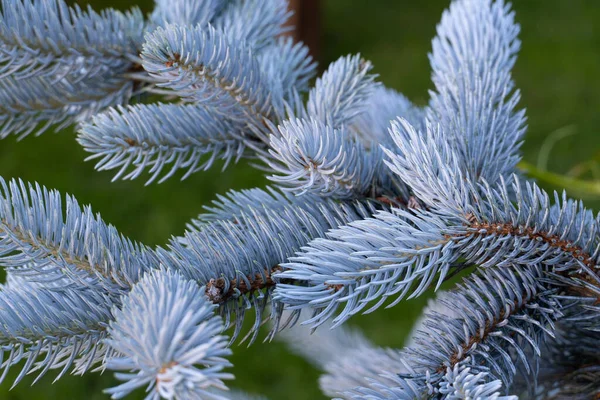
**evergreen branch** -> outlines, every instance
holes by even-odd
[[[130,98],[134,89],[133,82],[127,79],[112,76],[108,73],[91,80],[79,80],[75,82],[66,77],[56,81],[46,78],[35,77],[19,80],[9,77],[0,80],[0,138],[4,138],[11,134],[19,134],[20,139],[26,136],[35,130],[37,136],[55,124],[56,131],[62,129],[72,124],[89,119],[94,114],[109,106],[126,103]]]
[[[77,290],[66,290],[59,285],[47,287],[18,278],[11,278],[11,284],[0,291],[0,338],[1,356],[3,372],[0,381],[5,379],[10,368],[21,361],[26,361],[13,385],[14,386],[28,373],[38,372],[34,384],[50,369],[62,369],[55,380],[61,378],[71,367],[75,367],[74,373],[82,374],[99,362],[109,353],[102,343],[106,336],[106,326],[111,317],[110,307],[119,300],[96,291],[87,289]]]
[[[466,230],[461,233],[457,230],[451,234],[462,243],[464,256],[471,262],[485,266],[495,265],[500,266],[516,263],[521,265],[540,264],[548,266],[551,271],[569,279],[574,287],[580,285],[573,279],[580,279],[597,288],[600,281],[596,271],[600,255],[600,242],[598,237],[600,217],[595,218],[592,212],[585,209],[582,203],[568,199],[563,192],[562,200],[555,192],[554,197],[555,205],[550,205],[549,195],[535,185],[528,183],[523,186],[515,175],[510,189],[502,179],[496,188],[483,184],[480,190],[481,196],[473,201],[472,213],[467,216]],[[514,193],[516,200],[516,207],[510,201],[510,192]]]
[[[436,278],[439,286],[461,255],[456,251],[458,245],[442,233],[449,222],[427,211],[416,210],[412,212],[394,209],[393,212],[379,211],[374,217],[354,222],[327,233],[327,238],[319,238],[314,240],[287,263],[283,264],[284,271],[277,275],[278,279],[291,280],[294,284],[278,284],[274,294],[275,299],[284,303],[294,310],[307,307],[314,308],[315,316],[304,323],[316,326],[335,316],[339,308],[343,307],[342,312],[333,319],[334,326],[338,326],[353,315],[363,310],[370,301],[378,300],[367,312],[371,312],[380,306],[390,297],[395,297],[392,306],[406,297],[415,297],[423,293]]]
[[[147,184],[157,179],[169,164],[170,168],[158,182],[162,182],[170,177],[179,169],[187,169],[182,179],[199,170],[208,170],[218,158],[224,160],[226,165],[232,161],[236,161],[245,154],[243,126],[220,118],[203,107],[194,105],[158,104],[154,105],[138,105],[125,108],[110,109],[105,113],[96,115],[90,123],[82,124],[77,141],[91,154],[86,160],[100,158],[96,165],[97,170],[119,169],[114,178],[133,179],[138,177],[146,170],[152,174]],[[203,159],[205,155],[210,155],[207,159]]]
[[[41,284],[45,282],[52,283],[66,278],[71,286],[83,288],[99,287],[110,292],[117,293],[128,288],[137,281],[143,272],[155,265],[154,255],[149,249],[120,235],[113,226],[107,224],[98,216],[94,216],[89,206],[82,210],[74,198],[66,197],[66,212],[63,216],[61,197],[59,193],[36,185],[27,185],[20,181],[10,181],[8,184],[0,178],[1,191],[0,196],[0,262],[7,270],[24,278]]]
[[[242,156],[247,145],[259,153],[266,153],[264,140],[268,141],[266,117],[271,117],[271,99],[277,99],[279,112],[283,112],[283,101],[289,101],[292,105],[298,102],[298,91],[303,89],[315,68],[305,47],[283,38],[266,48],[255,57],[243,47],[230,45],[225,35],[208,25],[195,27],[192,35],[189,28],[170,26],[156,33],[146,46],[146,68],[151,63],[154,73],[173,80],[161,83],[184,96],[190,95],[199,105],[179,105],[139,106],[109,111],[96,117],[91,124],[84,125],[79,139],[86,149],[94,153],[91,157],[102,157],[98,169],[120,168],[116,175],[131,179],[139,176],[148,167],[152,175],[148,183],[157,178],[166,164],[174,164],[161,180],[166,179],[179,168],[187,168],[186,176],[199,169],[208,169],[216,158],[223,158],[227,163]],[[158,73],[157,57],[168,57],[172,49],[172,60],[162,59],[163,65],[172,68],[179,66],[179,79],[164,70]],[[192,36],[177,53],[172,45],[162,42],[179,40],[177,35]],[[214,41],[216,48],[207,43],[204,49],[197,50],[194,43],[201,38]],[[206,161],[200,164],[200,158],[206,153],[213,153]],[[250,81],[244,78],[247,71],[244,67],[252,69]],[[159,41],[165,46],[166,53],[156,47]],[[263,91],[249,90],[264,83]],[[132,164],[134,171],[126,172]],[[186,56],[186,50],[195,50]],[[181,123],[185,129],[175,126]],[[247,123],[252,125],[248,131]],[[258,104],[259,100],[266,104]]]
[[[366,146],[371,145],[382,145],[388,147],[393,147],[394,143],[389,132],[391,122],[399,117],[404,118],[417,132],[425,130],[425,111],[411,103],[406,97],[392,89],[380,85],[374,89],[368,101],[366,110],[358,115],[351,123],[350,128],[361,140]]]
[[[515,62],[520,43],[517,37],[520,27],[514,21],[514,14],[503,0],[459,0],[452,3],[449,10],[445,11],[437,28],[437,36],[432,43],[433,50],[429,58],[433,70],[432,79],[437,91],[431,93],[428,120],[443,125],[446,138],[458,154],[461,168],[469,173],[474,180],[481,178],[492,184],[501,176],[512,174],[520,157],[518,152],[525,129],[524,111],[514,111],[520,95],[514,87],[510,72]]]
[[[501,396],[502,383],[500,380],[486,381],[488,373],[482,372],[473,375],[470,368],[461,368],[456,367],[452,369],[448,368],[445,376],[446,380],[440,390],[438,396],[434,397],[423,393],[424,388],[412,380],[407,380],[396,374],[382,374],[377,378],[368,380],[367,385],[355,387],[343,393],[343,398],[350,400],[360,400],[364,399],[375,400],[411,400],[429,398],[437,398],[447,400],[469,400],[473,399],[500,400],[518,400],[517,396]]]
[[[255,340],[262,318],[262,314],[270,299],[274,286],[274,274],[279,268],[279,264],[283,262],[303,245],[314,238],[323,236],[327,230],[367,216],[374,212],[376,204],[368,201],[339,203],[307,195],[300,198],[266,193],[255,189],[244,194],[257,198],[254,202],[239,208],[234,207],[229,220],[198,221],[189,226],[190,230],[181,238],[174,238],[167,249],[158,249],[157,253],[163,265],[179,270],[185,276],[206,287],[206,294],[211,301],[221,305],[221,313],[226,319],[226,326],[230,326],[231,315],[235,313],[235,326],[233,341],[240,332],[246,309],[253,307],[256,314],[255,322],[250,332]],[[274,306],[272,310],[275,326],[281,310]],[[222,209],[229,209],[230,199],[224,198]],[[235,199],[242,195],[234,193],[230,198]],[[261,205],[262,199],[271,198]]]
[[[518,400],[518,396],[501,396],[503,386],[501,380],[488,381],[488,372],[480,372],[476,374],[471,374],[471,368],[467,367],[461,368],[456,365],[453,369],[447,368],[447,371],[440,386],[439,393],[446,399],[458,400],[479,399],[502,400]]]
[[[315,86],[310,92],[307,107],[307,112],[310,117],[335,128],[347,125],[356,117],[367,109],[367,102],[378,85],[374,80],[376,76],[369,73],[372,68],[371,63],[362,59],[359,55],[343,57],[332,63],[321,77],[317,79]]]
[[[258,209],[265,208],[273,211],[283,209],[291,204],[302,203],[299,198],[296,198],[285,192],[280,191],[268,185],[265,189],[255,188],[236,191],[232,190],[224,195],[217,194],[217,199],[212,201],[212,205],[202,207],[208,212],[200,214],[197,218],[192,220],[187,226],[190,231],[202,229],[202,226],[206,223],[215,222],[219,220],[236,220],[243,216],[247,209]],[[308,196],[301,198],[311,200],[314,197]]]
[[[3,0],[0,15],[0,100],[0,139],[12,134],[20,134],[21,138],[36,130],[38,135],[54,124],[57,130],[87,119],[108,106],[127,103],[136,89],[136,80],[143,81],[141,74],[135,72],[145,24],[141,12],[137,9],[124,14],[110,9],[99,14],[88,8],[85,12],[78,6],[70,7],[62,0]]]
[[[57,78],[75,72],[83,79],[104,75],[108,69],[123,71],[131,67],[132,61],[137,58],[138,50],[142,40],[145,24],[142,13],[136,8],[126,14],[109,8],[98,14],[89,7],[85,12],[77,5],[70,7],[62,0],[2,0],[2,7],[0,13],[0,62],[1,66],[0,77],[18,79],[32,77],[52,77]]]
[[[354,55],[332,63],[309,93],[306,107],[302,97],[316,68],[306,47],[280,35],[290,14],[286,0],[159,0],[147,26],[137,9],[125,14],[112,10],[101,13],[67,6],[64,0],[0,0],[0,137],[81,122],[80,142],[98,161],[97,169],[117,169],[116,178],[134,179],[146,171],[161,181],[184,169],[184,177],[221,159],[227,164],[247,156],[261,160],[281,189],[253,189],[221,196],[179,236],[155,250],[132,242],[69,196],[64,211],[59,193],[18,181],[0,182],[0,264],[8,274],[0,294],[0,382],[16,362],[25,361],[16,383],[27,373],[52,369],[82,373],[93,367],[114,369],[122,383],[106,391],[118,399],[145,385],[149,398],[224,398],[228,349],[223,330],[234,325],[232,342],[240,334],[247,310],[254,309],[255,320],[246,338],[255,341],[268,305],[273,326],[267,340],[300,317],[301,310],[312,309],[301,325],[337,327],[355,314],[420,295],[472,265],[475,269],[454,292],[442,294],[420,322],[410,346],[402,352],[381,350],[356,333],[320,330],[311,338],[297,330],[286,333],[294,346],[327,372],[320,382],[326,393],[348,399],[516,399],[508,393],[534,398],[587,398],[598,395],[600,320],[600,218],[579,203],[557,194],[553,196],[513,175],[526,122],[511,75],[520,44],[513,11],[503,0],[455,0],[442,17],[430,56],[434,86],[428,108],[422,111],[399,94],[377,84],[369,63]],[[181,99],[181,103],[119,107],[143,90]],[[142,34],[150,30],[139,56]],[[291,312],[287,321],[280,320],[285,308]]]
[[[460,228],[454,228],[448,233],[457,239],[468,239],[461,245],[466,249],[473,243],[471,262],[492,265],[504,257],[508,263],[515,262],[524,264],[541,262],[554,266],[564,262],[559,271],[588,269],[597,264],[600,253],[600,242],[594,238],[600,229],[598,220],[579,203],[554,194],[555,205],[551,206],[548,194],[535,185],[528,183],[522,184],[516,175],[507,183],[501,176],[495,186],[484,182],[480,184],[472,183],[471,176],[462,174],[454,153],[444,142],[438,130],[429,129],[423,138],[405,121],[400,120],[397,124],[393,124],[394,139],[400,150],[400,155],[386,149],[386,153],[391,160],[388,164],[393,171],[414,190],[420,199],[445,214],[462,219],[468,230],[460,232]],[[480,237],[504,237],[508,240],[480,241]],[[428,172],[414,173],[418,165],[428,165]],[[589,279],[598,283],[598,278],[587,273]],[[485,258],[493,248],[495,257]],[[521,248],[522,241],[527,241],[529,246]],[[485,252],[481,250],[482,245],[488,248]]]
[[[422,294],[437,276],[438,287],[458,260],[484,267],[502,267],[542,265],[569,280],[571,286],[582,286],[577,279],[582,280],[592,287],[599,287],[600,278],[596,271],[600,255],[600,243],[597,236],[599,220],[579,204],[563,197],[562,203],[555,194],[556,205],[550,206],[548,195],[536,186],[528,183],[523,189],[516,176],[511,188],[516,197],[516,207],[511,203],[508,186],[502,181],[496,188],[484,185],[478,190],[471,188],[466,198],[474,199],[469,214],[450,216],[419,210],[408,211],[381,212],[373,218],[355,222],[328,233],[328,239],[316,239],[283,266],[284,271],[276,277],[293,280],[296,284],[278,285],[274,295],[276,299],[294,308],[312,307],[317,315],[307,323],[317,325],[332,317],[341,306],[346,305],[334,321],[338,325],[363,309],[370,301],[379,300],[367,312],[379,307],[390,296],[397,296],[391,306],[410,294],[409,298]],[[598,295],[591,288],[584,288],[590,295]]]
[[[263,49],[258,55],[258,60],[261,65],[261,69],[265,75],[275,77],[280,81],[284,97],[288,102],[293,101],[293,91],[306,92],[309,88],[309,82],[315,75],[317,66],[310,55],[308,47],[300,43],[295,43],[291,37],[279,37],[275,43]]]
[[[165,28],[159,28],[147,35],[141,56],[145,70],[161,82],[158,86],[172,89],[174,93],[188,100],[198,102],[209,106],[212,112],[221,113],[227,118],[261,126],[263,118],[270,118],[272,114],[283,115],[283,95],[280,88],[262,73],[259,63],[251,49],[242,44],[231,41],[227,34],[210,26],[198,26],[194,28],[174,25],[170,25]]]
[[[439,209],[450,215],[461,214],[466,214],[471,200],[468,184],[473,178],[468,171],[461,167],[460,159],[455,149],[453,149],[440,125],[435,126],[426,121],[425,131],[419,132],[405,119],[399,118],[391,123],[390,133],[396,146],[391,148],[384,147],[383,150],[387,158],[385,162],[392,172],[398,176],[427,207],[434,209]]]
[[[510,387],[518,367],[530,376],[535,373],[541,354],[541,348],[547,337],[552,337],[555,329],[555,321],[562,316],[561,305],[552,299],[553,291],[538,283],[542,273],[539,266],[519,269],[497,268],[482,270],[476,275],[466,278],[456,291],[447,293],[442,300],[458,314],[458,318],[437,313],[429,314],[413,345],[403,351],[403,357],[411,371],[396,377],[396,386],[390,387],[376,381],[368,387],[354,389],[355,398],[360,398],[357,394],[372,393],[372,399],[388,399],[387,393],[403,393],[397,398],[417,398],[432,397],[450,399],[484,398],[515,399],[515,396],[500,396]]]
[[[459,314],[460,318],[452,318],[436,313],[430,314],[424,324],[425,329],[419,332],[412,347],[405,350],[405,358],[413,370],[411,379],[426,379],[429,385],[445,387],[451,381],[445,382],[448,367],[452,369],[459,364],[459,370],[468,366],[474,374],[481,372],[489,373],[488,379],[501,379],[506,388],[510,387],[517,369],[521,367],[526,375],[536,371],[545,338],[554,336],[554,322],[562,316],[561,304],[552,298],[554,291],[539,283],[542,273],[539,267],[525,268],[492,268],[480,271],[477,275],[466,278],[456,291],[448,293],[442,300]]]
[[[292,14],[289,10],[288,0],[232,0],[214,22],[215,26],[223,32],[225,32],[232,43],[245,43],[249,46],[258,51],[265,47],[275,43],[277,37],[294,28],[286,24],[289,18]]]
[[[213,20],[223,5],[221,1],[217,0],[155,0],[155,7],[150,19],[158,25],[178,24],[192,26],[201,25],[205,25]]]
[[[350,136],[346,128],[335,129],[316,120],[304,120],[299,119],[285,121],[279,128],[279,134],[272,134],[270,138],[270,157],[264,160],[276,174],[268,178],[298,194],[311,193],[338,198],[346,198],[370,196],[375,197],[392,191],[395,183],[389,171],[382,163],[382,153],[378,147],[368,150],[359,142]]]
[[[591,267],[598,264],[600,253],[600,243],[595,237],[599,229],[599,221],[579,203],[554,195],[555,205],[551,205],[549,196],[537,186],[529,183],[522,184],[516,175],[507,184],[501,176],[494,186],[484,181],[480,184],[474,183],[468,173],[462,173],[454,151],[447,145],[439,131],[429,127],[425,136],[420,136],[406,121],[400,120],[391,127],[400,153],[385,150],[391,161],[387,163],[393,171],[414,190],[416,195],[427,204],[450,216],[460,218],[467,229],[456,227],[446,231],[456,242],[461,241],[464,255],[470,262],[486,265],[498,264],[504,258],[508,264],[515,262],[519,264],[542,263],[552,266],[561,265],[556,269],[564,273],[576,271],[596,286],[600,280]],[[419,165],[427,165],[427,171],[416,172]],[[484,237],[497,239],[480,240]],[[492,250],[494,255],[488,256]]]
[[[353,400],[360,400],[364,399],[373,400],[419,400],[427,398],[423,396],[423,387],[411,380],[406,380],[397,374],[393,374],[387,373],[375,378],[368,379],[368,386],[359,386],[346,391],[342,395],[344,399]]]
[[[202,289],[195,282],[186,280],[176,272],[156,270],[145,275],[123,299],[122,309],[113,309],[114,318],[109,327],[110,338],[106,341],[118,354],[107,360],[106,367],[120,372],[115,374],[118,379],[126,382],[105,391],[115,398],[122,398],[136,388],[145,386],[150,399],[167,398],[178,398],[182,399],[201,398],[220,400],[225,398],[206,390],[212,387],[226,389],[222,379],[232,379],[233,375],[221,371],[231,365],[224,357],[232,353],[227,347],[227,337],[219,335],[223,328],[222,320],[213,313],[215,306],[206,301]]]

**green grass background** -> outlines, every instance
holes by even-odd
[[[594,0],[517,0],[514,5],[521,27],[522,49],[514,71],[514,78],[522,93],[521,106],[527,108],[529,130],[523,148],[524,160],[535,163],[540,146],[551,131],[573,124],[577,134],[565,139],[553,150],[549,168],[556,172],[563,172],[576,163],[594,157],[599,151],[598,129],[600,122],[600,3]],[[159,185],[144,186],[144,180],[111,183],[111,172],[95,172],[92,163],[83,163],[85,153],[76,142],[72,130],[56,133],[46,133],[39,137],[29,137],[19,142],[12,137],[0,142],[0,175],[6,178],[19,177],[73,194],[84,204],[89,204],[109,222],[114,224],[126,235],[151,245],[165,243],[170,236],[183,233],[185,222],[201,212],[201,206],[226,190],[264,186],[267,180],[243,162],[221,173],[218,167],[206,173],[198,173],[183,182],[173,179]],[[425,105],[431,85],[427,55],[434,29],[448,0],[370,0],[323,0],[321,66],[325,66],[339,56],[359,52],[373,62],[382,82],[401,91],[417,104]],[[250,347],[234,346],[233,371],[237,378],[230,386],[266,395],[273,399],[323,399],[317,387],[318,372],[300,358],[288,353],[282,343],[256,343]],[[9,391],[15,370],[0,387],[0,399],[107,399],[101,390],[116,383],[111,374],[89,374],[84,377],[66,377],[52,385],[53,373],[49,374],[33,387],[28,387],[33,378],[28,377],[15,389]],[[399,347],[426,300],[418,299],[402,303],[397,307],[354,318],[350,323],[360,326],[371,339],[380,345]],[[90,4],[96,9],[108,6],[127,8],[136,4],[148,12],[151,8],[151,1],[90,0]],[[589,198],[588,204],[597,208],[599,199]]]

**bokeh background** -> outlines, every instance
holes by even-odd
[[[529,127],[523,147],[524,161],[536,165],[541,149],[546,153],[550,146],[549,137],[562,137],[552,149],[545,165],[551,172],[565,174],[584,161],[593,167],[600,152],[600,23],[600,2],[593,0],[515,0],[514,6],[521,29],[522,49],[514,71],[514,78],[522,93],[521,106],[527,109]],[[82,204],[92,204],[95,211],[130,237],[150,245],[164,244],[169,237],[183,233],[185,223],[200,212],[203,205],[228,190],[264,186],[268,180],[243,162],[222,172],[217,167],[206,173],[198,173],[182,182],[174,178],[160,185],[144,186],[144,180],[111,182],[111,172],[95,172],[91,162],[83,162],[86,154],[76,142],[72,129],[53,134],[49,132],[19,141],[11,137],[0,142],[0,174],[5,178],[18,177],[75,195]],[[432,87],[427,56],[437,23],[449,0],[322,0],[319,61],[322,68],[341,55],[358,52],[373,62],[382,82],[402,92],[419,105],[425,105]],[[236,379],[230,386],[267,396],[271,399],[324,399],[317,387],[318,372],[300,358],[287,352],[284,345],[276,342],[264,344],[259,342],[250,347],[234,346],[233,369]],[[84,377],[66,377],[53,384],[52,372],[33,387],[28,387],[33,379],[27,378],[15,389],[9,391],[16,369],[0,387],[0,399],[107,399],[101,390],[117,383],[111,374],[89,374]],[[425,303],[425,298],[404,302],[391,309],[381,309],[373,314],[354,318],[350,324],[358,326],[375,342],[384,346],[401,347],[412,324]],[[80,5],[91,5],[98,10],[104,7],[127,8],[136,5],[149,13],[153,0],[79,0]],[[593,192],[572,190],[574,195],[586,197],[586,204],[597,209],[600,202]],[[542,181],[543,186],[554,190],[552,182]],[[142,392],[130,398],[144,398]],[[581,178],[594,178],[589,173]]]

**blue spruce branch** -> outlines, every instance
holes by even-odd
[[[27,374],[37,372],[36,383],[49,369],[61,369],[55,380],[59,379],[71,368],[78,374],[83,374],[113,352],[104,345],[103,341],[107,336],[107,326],[112,317],[110,307],[118,302],[118,298],[91,289],[73,290],[66,290],[59,284],[49,287],[18,277],[9,279],[9,285],[2,288],[0,295],[0,317],[3,322],[0,332],[1,356],[3,373],[0,377],[0,382],[5,379],[9,370],[16,364],[25,362],[15,380],[13,387]]]
[[[126,13],[109,9],[99,14],[89,8],[85,11],[78,6],[70,7],[62,0],[29,0],[19,1],[3,0],[0,16],[0,52],[1,76],[0,95],[4,98],[0,122],[2,130],[1,138],[11,134],[20,134],[21,138],[38,128],[37,135],[52,125],[58,124],[56,130],[83,120],[109,106],[127,102],[136,90],[132,77],[139,65],[139,52],[146,24],[140,11],[136,9]]]
[[[283,113],[281,89],[279,93],[269,93],[274,88],[263,74],[257,59],[245,44],[231,41],[227,33],[211,26],[206,27],[198,26],[193,28],[185,26],[169,25],[165,28],[159,28],[147,35],[142,54],[143,65],[146,71],[160,81],[159,86],[171,89],[178,95],[191,101],[205,103],[210,106],[213,112],[221,113],[230,119],[260,124],[262,118],[268,118],[274,113]]]
[[[8,272],[36,283],[52,285],[59,280],[74,288],[93,288],[111,294],[117,294],[133,285],[145,271],[156,265],[156,258],[152,250],[119,234],[115,227],[107,224],[88,207],[82,209],[74,198],[67,196],[64,213],[60,193],[42,187],[13,180],[7,183],[0,177],[0,262]]]
[[[267,192],[255,189],[241,193],[233,192],[216,203],[210,215],[202,215],[200,220],[192,221],[183,237],[173,238],[167,248],[159,248],[156,253],[162,264],[179,271],[185,276],[206,286],[206,294],[213,303],[221,305],[221,311],[227,327],[232,323],[231,319],[235,316],[233,340],[240,334],[247,308],[254,308],[255,322],[249,333],[252,342],[256,339],[264,311],[270,300],[272,291],[275,287],[274,273],[281,269],[281,264],[304,244],[313,238],[323,236],[328,229],[368,216],[374,212],[378,203],[370,201],[338,203],[315,196],[298,198],[273,191]],[[278,319],[282,306],[273,305],[271,309],[271,318]],[[243,207],[235,207],[236,201],[243,198],[249,199]]]
[[[155,7],[150,19],[158,25],[164,25],[178,23],[192,26],[197,25],[203,25],[211,21],[219,12],[224,5],[218,0],[195,1],[181,0],[171,1],[173,0],[155,0]]]
[[[123,300],[123,305],[113,311],[114,319],[108,330],[111,338],[106,343],[117,353],[106,361],[106,368],[119,371],[115,377],[126,382],[105,391],[115,398],[121,398],[136,388],[144,386],[150,393],[147,398],[153,399],[166,398],[201,398],[218,400],[226,398],[207,391],[211,387],[226,389],[222,379],[232,379],[233,375],[221,371],[231,364],[224,358],[232,353],[227,347],[227,337],[220,335],[223,328],[221,319],[213,313],[215,306],[207,301],[196,282],[186,280],[174,271],[153,271],[140,280]]]
[[[270,45],[274,44],[276,38],[292,29],[292,27],[285,25],[291,14],[287,0],[232,0],[227,5],[220,16],[214,21],[214,25],[223,32],[226,32],[232,42],[245,43],[259,51]]]
[[[286,0],[158,0],[146,21],[137,9],[125,13],[68,7],[63,0],[2,0],[0,26],[0,138],[78,124],[78,140],[101,170],[116,170],[115,178],[134,179],[148,172],[150,182],[208,169],[219,159],[227,166],[243,157],[257,160],[276,186],[224,194],[188,225],[185,233],[154,249],[131,241],[69,196],[64,204],[58,192],[17,181],[0,181],[0,264],[8,274],[0,293],[0,344],[2,379],[18,363],[24,363],[15,383],[29,373],[59,369],[57,380],[67,372],[112,369],[122,383],[106,392],[118,399],[143,386],[149,398],[225,398],[229,345],[240,335],[247,312],[255,316],[246,338],[256,341],[262,322],[272,320],[268,340],[278,333],[326,372],[320,383],[327,394],[348,399],[442,399],[589,398],[597,396],[600,283],[600,217],[565,195],[550,195],[515,172],[526,122],[511,73],[520,44],[513,10],[502,0],[454,0],[442,17],[430,56],[434,88],[427,106],[421,109],[400,94],[377,83],[371,64],[358,55],[339,58],[311,85],[316,68],[305,46],[283,37],[290,14]],[[402,351],[382,349],[340,326],[354,315],[434,291],[460,271],[467,276],[453,289],[440,295],[417,325],[414,336]],[[127,105],[133,96],[147,92],[163,96],[156,104]],[[237,392],[230,398],[250,398]]]
[[[510,72],[521,44],[517,36],[521,28],[514,21],[514,13],[504,1],[483,1],[463,0],[454,2],[444,14],[437,28],[437,36],[432,43],[433,50],[429,57],[432,68],[432,80],[436,89],[432,92],[428,112],[428,120],[443,125],[447,140],[451,142],[460,158],[460,163],[471,175],[474,180],[482,178],[492,184],[500,176],[511,174],[520,158],[518,151],[525,129],[524,111],[514,111],[520,96],[514,85]]]
[[[138,57],[138,51],[145,25],[142,14],[138,8],[126,13],[110,9],[98,13],[90,8],[83,10],[77,5],[70,7],[62,0],[29,0],[17,1],[3,0],[0,15],[0,37],[2,41],[0,49],[2,68],[1,78],[9,76],[19,80],[31,77],[50,77],[56,79],[66,76],[72,76],[82,80],[112,71],[121,72],[127,71]]]
[[[225,165],[236,161],[246,154],[244,143],[244,128],[241,124],[220,118],[201,106],[193,104],[180,105],[172,104],[142,104],[123,108],[112,109],[93,117],[90,123],[82,124],[77,141],[91,154],[86,160],[99,159],[95,169],[102,170],[119,169],[113,179],[135,179],[147,170],[151,175],[147,183],[151,183],[162,174],[159,182],[166,180],[181,168],[187,170],[182,179],[199,170],[205,170],[211,167],[216,160],[221,159],[225,161]]]

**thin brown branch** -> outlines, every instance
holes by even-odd
[[[228,287],[226,291],[227,283],[225,278],[210,279],[206,286],[205,293],[209,300],[216,304],[221,304],[231,299],[236,295],[241,296],[257,291],[275,286],[276,284],[272,277],[273,273],[283,270],[279,265],[270,270],[266,270],[262,273],[256,273],[254,277],[248,276],[246,277],[247,281],[243,279],[230,279]]]

